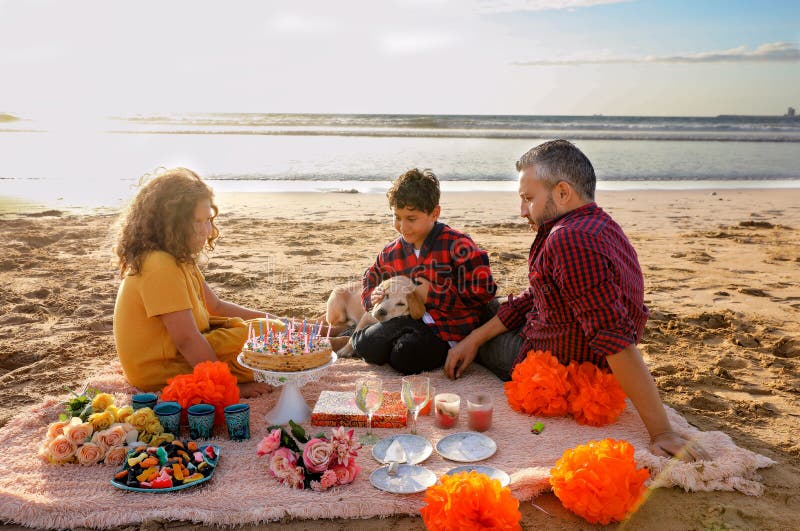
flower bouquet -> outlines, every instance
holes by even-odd
[[[76,396],[67,405],[68,411],[78,411],[82,414],[67,418],[60,416],[60,420],[49,425],[45,438],[38,450],[39,457],[47,463],[56,464],[78,463],[84,465],[100,463],[116,466],[122,465],[129,449],[126,445],[131,445],[137,441],[157,446],[162,441],[172,441],[172,434],[165,434],[158,420],[149,408],[144,408],[134,412],[131,406],[116,407],[114,397],[110,394],[93,391],[91,400],[86,392]]]
[[[258,456],[266,456],[270,475],[281,483],[297,489],[309,488],[318,491],[324,491],[337,485],[344,485],[354,482],[360,471],[360,467],[354,462],[361,445],[354,438],[354,430],[347,431],[342,427],[334,428],[330,440],[322,432],[309,439],[302,427],[290,420],[288,430],[280,426],[270,426],[268,435],[258,444],[257,451]]]

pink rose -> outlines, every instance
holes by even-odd
[[[104,464],[113,466],[117,467],[122,465],[125,461],[128,452],[128,448],[123,446],[116,446],[110,448],[107,452],[104,459]]]
[[[60,435],[63,435],[63,428],[70,423],[66,421],[59,421],[50,424],[48,428],[47,439],[53,439]]]
[[[80,417],[73,417],[70,421],[68,425],[64,426],[63,431],[68,440],[77,446],[83,443],[89,439],[93,432],[93,427],[91,423],[81,421]]]
[[[330,442],[324,439],[314,438],[306,443],[303,452],[303,461],[306,467],[309,472],[316,473],[325,471],[328,467],[330,460],[332,449]]]
[[[268,435],[264,437],[257,447],[257,455],[262,456],[271,454],[280,447],[281,437],[281,429],[275,429]]]
[[[119,423],[107,429],[96,433],[95,434],[92,439],[105,453],[111,448],[125,445],[126,439],[126,431]]]
[[[91,442],[87,442],[77,449],[76,455],[77,461],[82,465],[90,465],[98,463],[103,459],[105,452],[96,444]]]
[[[272,476],[280,479],[284,479],[292,473],[297,464],[297,455],[292,451],[284,446],[274,451],[271,456],[269,462],[269,472]]]
[[[58,463],[63,463],[69,461],[75,454],[77,450],[77,446],[70,441],[65,435],[59,435],[47,444],[47,450],[44,454],[49,462]]]
[[[351,483],[356,479],[360,471],[360,467],[355,462],[355,460],[350,460],[349,465],[334,465],[331,470],[336,473],[338,484],[343,485]]]

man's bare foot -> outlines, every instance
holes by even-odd
[[[265,394],[270,393],[275,389],[266,383],[258,382],[239,383],[240,394],[241,398],[253,398]]]
[[[337,352],[349,342],[350,337],[346,336],[340,337],[332,337],[329,339],[332,349]]]

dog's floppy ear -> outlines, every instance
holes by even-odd
[[[407,294],[407,302],[409,309],[410,316],[414,319],[421,319],[424,314],[426,310],[424,302],[416,292],[412,291]]]

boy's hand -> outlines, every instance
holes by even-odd
[[[471,341],[469,335],[448,351],[447,358],[444,367],[444,371],[450,379],[455,379],[460,378],[464,371],[474,360],[477,354],[478,349],[478,345]]]
[[[370,303],[374,306],[380,303],[385,297],[385,292],[382,286],[379,285],[374,289],[370,295]]]
[[[673,431],[667,431],[652,438],[650,449],[653,454],[666,457],[674,457],[686,461],[697,461],[701,460],[706,461],[711,460],[710,456],[703,447]]]

